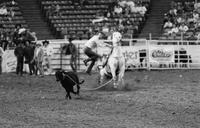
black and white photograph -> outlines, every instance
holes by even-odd
[[[200,128],[200,11],[200,0],[0,0],[0,128]]]

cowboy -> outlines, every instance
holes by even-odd
[[[42,43],[40,42],[39,41],[36,45],[36,47],[34,51],[34,57],[32,61],[32,62],[35,61],[36,68],[35,71],[35,75],[37,75],[38,70],[39,70],[41,78],[42,77],[44,76],[44,72],[42,64],[43,62],[44,56],[44,52],[42,48]]]
[[[99,42],[100,38],[102,38],[104,34],[101,32],[99,32],[99,33],[95,35],[91,38],[85,43],[83,51],[84,51],[84,55],[85,53],[89,58],[84,60],[83,63],[84,61],[85,66],[87,66],[87,63],[90,61],[92,61],[89,66],[87,70],[86,69],[86,74],[87,72],[90,76],[91,75],[91,71],[96,61],[100,58],[101,58],[101,55],[100,55],[93,51],[94,49],[98,47],[98,45],[100,46],[104,46],[113,47],[110,45],[105,43],[101,43]]]
[[[73,71],[76,72],[77,70],[77,62],[76,64],[77,59],[77,55],[78,51],[76,47],[72,42],[72,38],[69,38],[69,44],[65,45],[62,49],[62,51],[65,50],[65,54],[67,55],[71,55],[70,61],[70,65]]]
[[[15,47],[14,53],[17,59],[17,61],[16,74],[20,74],[22,76],[23,75],[23,71],[24,57],[24,44],[21,42],[19,42],[19,43],[16,48]]]
[[[35,71],[34,62],[32,62],[34,55],[34,49],[35,49],[32,42],[31,42],[27,40],[26,43],[25,41],[26,47],[24,49],[25,55],[24,53],[25,57],[25,64],[28,64],[29,68],[29,73],[30,75],[35,74]]]
[[[43,66],[46,66],[48,71],[47,74],[51,74],[52,72],[51,64],[51,60],[53,53],[53,48],[49,45],[49,41],[46,40],[42,42],[43,44],[44,57],[44,61]]]

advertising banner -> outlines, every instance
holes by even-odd
[[[172,46],[163,46],[159,45],[161,46],[150,46],[150,54],[149,61],[152,62],[162,63],[164,62],[166,63],[171,62],[169,63],[173,62],[174,62],[174,47]]]
[[[14,50],[6,50],[3,56],[2,71],[3,72],[15,72],[16,70],[17,61],[15,55],[14,54]]]

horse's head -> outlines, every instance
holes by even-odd
[[[117,32],[115,32],[114,31],[112,40],[113,46],[118,46],[122,38],[122,37],[121,33]]]

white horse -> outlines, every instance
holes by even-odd
[[[113,48],[110,55],[106,56],[109,57],[107,63],[104,67],[100,69],[100,83],[102,83],[104,79],[104,77],[109,75],[111,73],[113,81],[114,81],[114,88],[118,88],[116,87],[118,86],[121,81],[122,85],[124,85],[124,80],[123,80],[125,69],[125,60],[124,56],[122,52],[121,45],[121,41],[122,35],[118,32],[114,32],[113,34],[112,45],[113,43]],[[102,59],[102,61],[104,61],[105,63],[106,57],[105,55]]]

